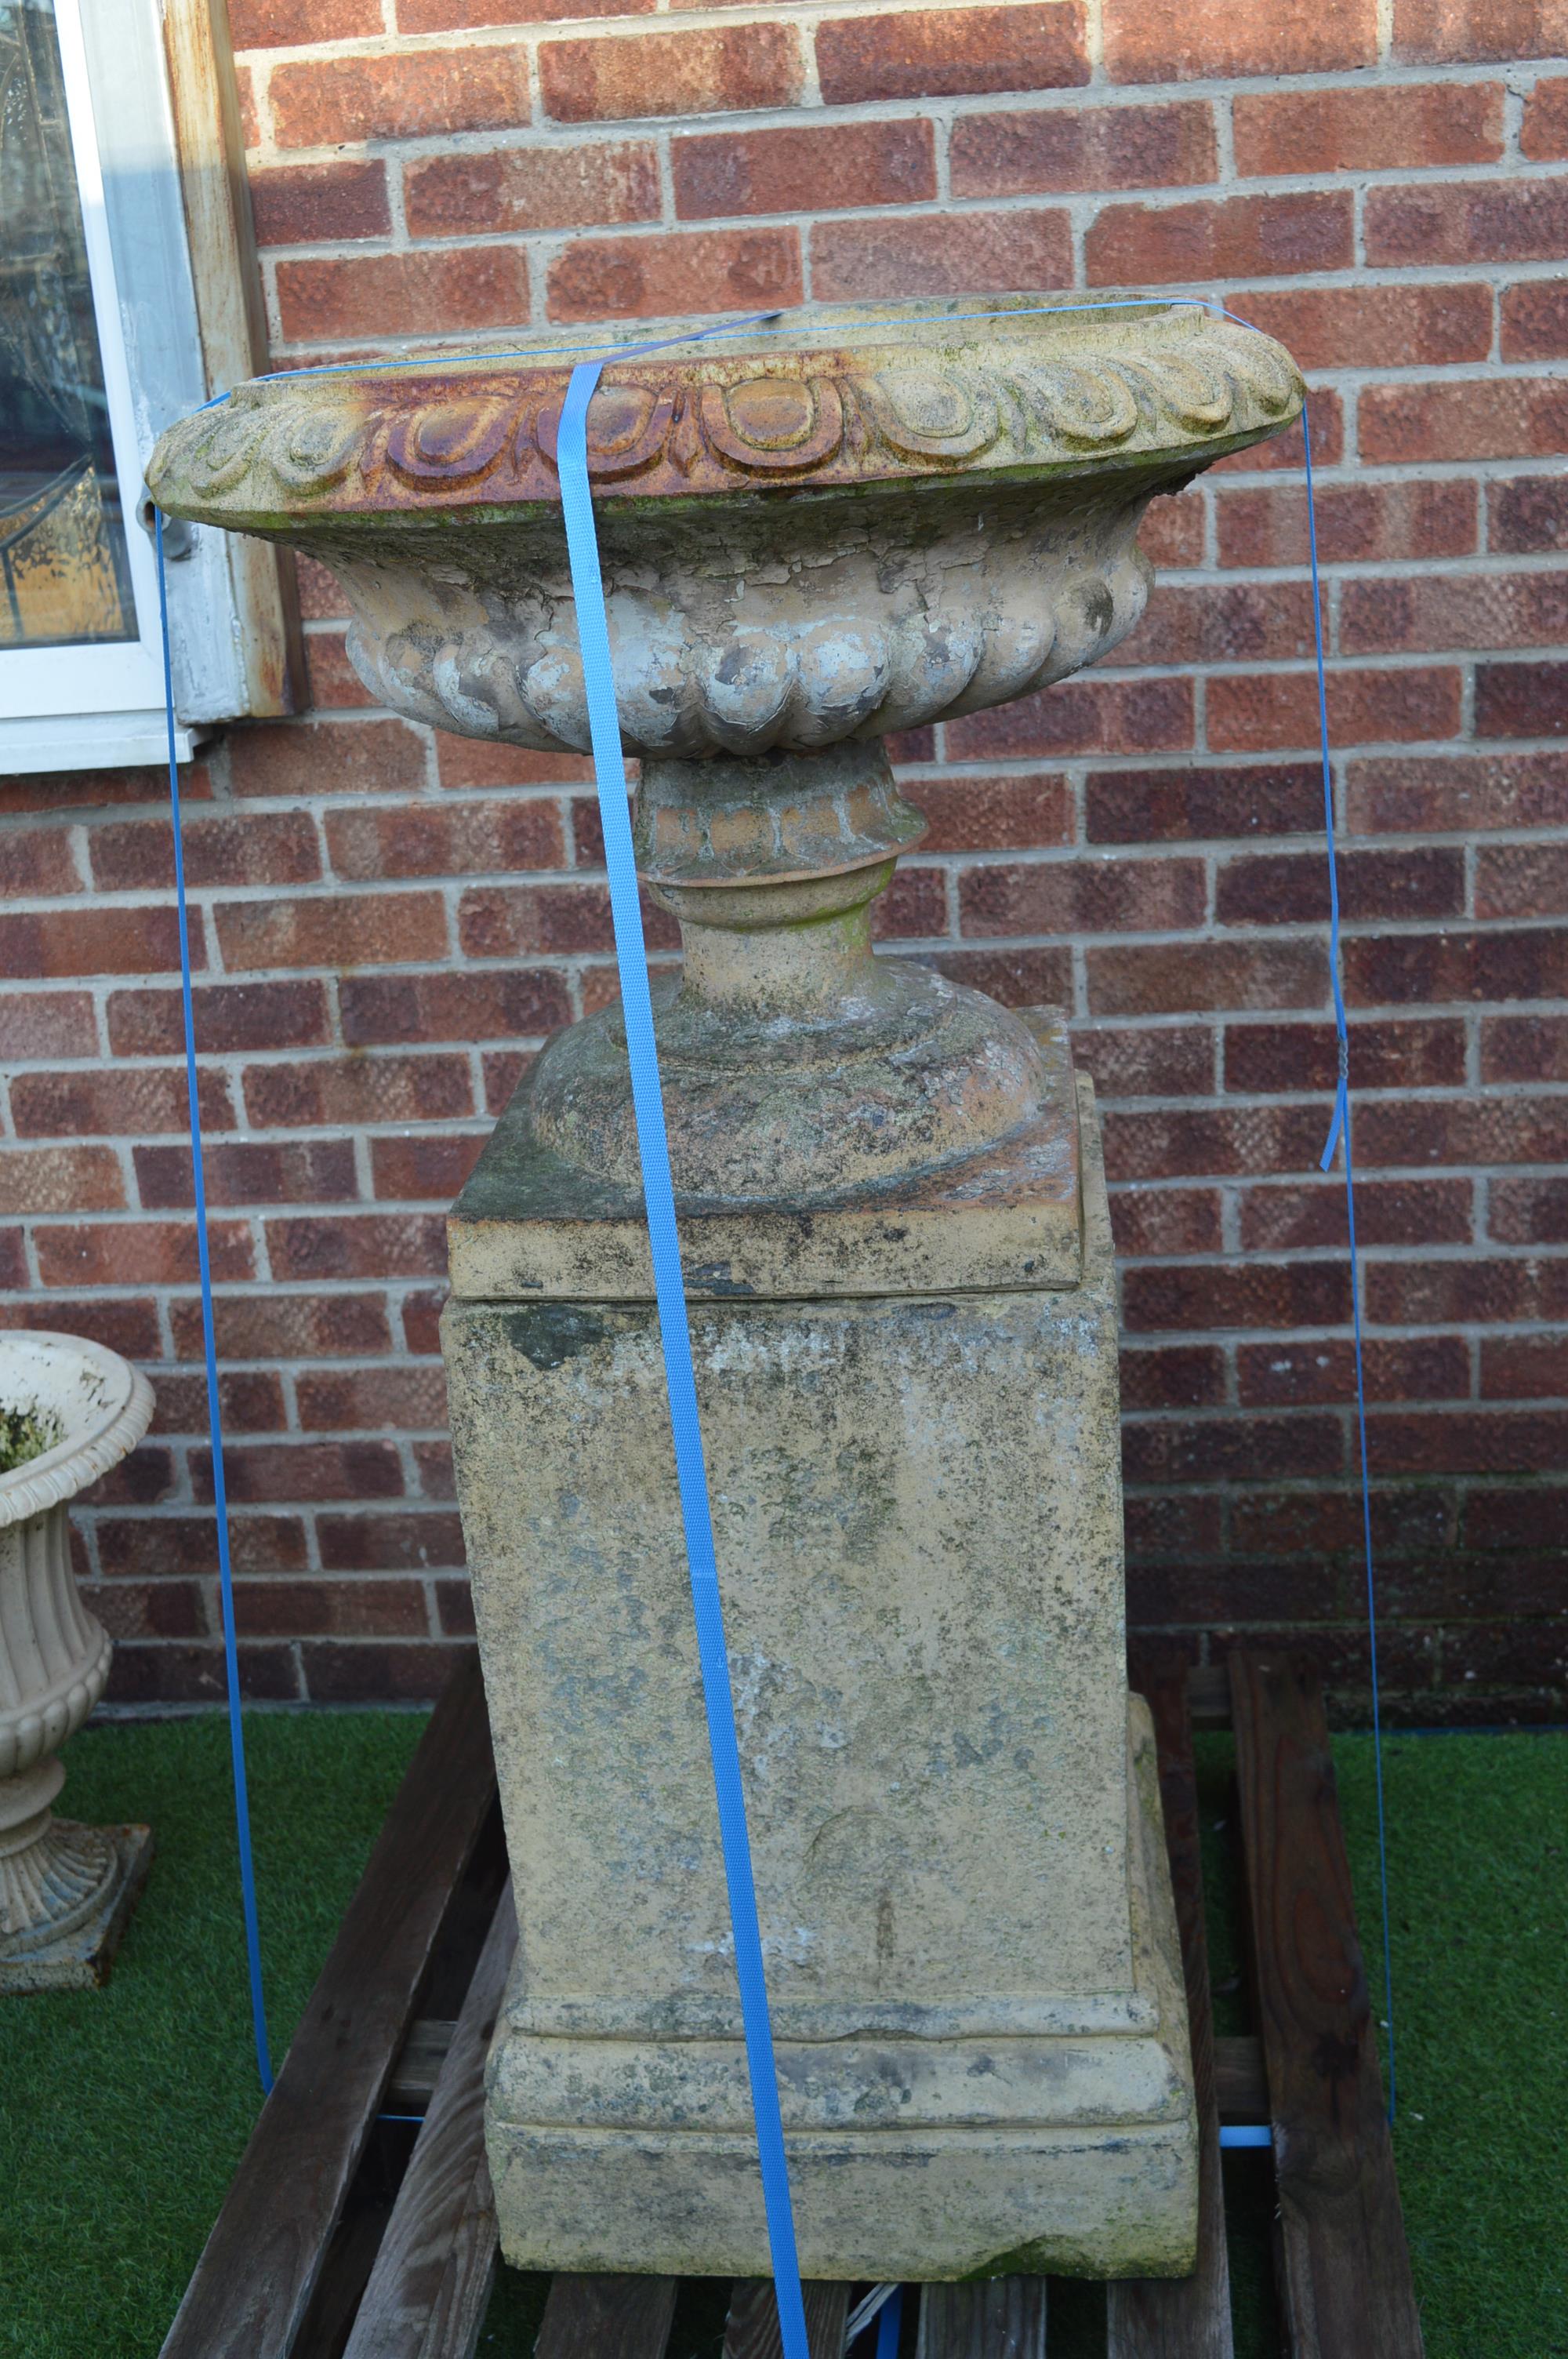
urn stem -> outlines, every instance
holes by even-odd
[[[660,896],[681,919],[684,955],[683,991],[715,1009],[745,1020],[808,1021],[848,1013],[850,1002],[874,992],[878,981],[871,944],[871,905],[891,880],[893,864],[890,859],[835,881],[840,899],[847,889],[856,896],[851,906],[821,908],[813,887],[795,885],[740,893],[666,893]]]

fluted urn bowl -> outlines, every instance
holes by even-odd
[[[878,739],[1046,688],[1111,648],[1139,619],[1151,575],[1135,537],[1149,498],[1295,419],[1303,389],[1292,359],[1271,340],[1185,305],[1049,310],[1025,296],[783,312],[766,324],[610,362],[588,413],[588,441],[623,744],[643,761],[635,834],[643,875],[684,925],[687,966],[657,1008],[676,1181],[687,1197],[835,1199],[981,1149],[1033,1116],[1042,1086],[1035,1038],[987,1000],[924,970],[871,958],[868,906],[924,824],[896,788]],[[588,749],[589,723],[556,471],[556,429],[575,353],[544,333],[504,360],[449,358],[255,382],[165,434],[147,476],[168,514],[289,542],[326,563],[351,599],[350,656],[378,702],[443,729],[535,748]],[[540,1151],[616,1186],[635,1184],[636,1157],[619,1020],[613,1011],[563,1036],[540,1060],[527,1116]]]

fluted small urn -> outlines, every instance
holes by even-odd
[[[1047,310],[1026,297],[806,311],[611,361],[587,413],[587,436],[622,740],[642,762],[633,833],[645,888],[680,920],[684,967],[654,986],[654,1014],[801,2262],[806,2277],[893,2280],[1027,2271],[1180,2276],[1195,2251],[1197,2136],[1183,1982],[1148,1711],[1127,1691],[1114,1261],[1092,1089],[1074,1075],[1060,1009],[1007,1009],[914,961],[873,953],[871,907],[925,824],[892,777],[883,737],[1044,690],[1116,646],[1141,615],[1151,575],[1136,538],[1148,501],[1299,416],[1302,381],[1278,344],[1186,305]],[[452,1295],[442,1321],[459,1492],[519,1918],[519,1952],[489,2065],[486,2136],[503,2253],[523,2267],[755,2276],[769,2265],[620,1010],[613,1006],[553,1037],[497,1125],[448,1223]],[[254,385],[164,438],[148,483],[171,514],[295,543],[332,569],[353,607],[349,649],[375,701],[443,729],[526,747],[586,751],[589,721],[555,459],[570,360],[556,334],[502,360],[445,359]]]
[[[146,1826],[94,1827],[55,1816],[53,1806],[65,1778],[59,1750],[87,1718],[103,1691],[112,1656],[111,1639],[78,1597],[70,1560],[68,1504],[131,1451],[150,1422],[155,1398],[146,1377],[106,1346],[67,1334],[17,1332],[0,1337],[0,1425],[10,1436],[26,1435],[33,1453],[0,1474],[0,1995],[91,1984],[103,1980],[150,1857],[151,1837]]]

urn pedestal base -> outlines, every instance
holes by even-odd
[[[155,1845],[152,1829],[141,1823],[92,1828],[56,1818],[39,1845],[39,1870],[49,1885],[84,1883],[83,1867],[91,1870],[91,1882],[60,1919],[37,1926],[28,1935],[0,1940],[0,1995],[101,1987],[106,1983],[150,1869]]]
[[[803,2267],[812,2277],[943,2278],[1004,2265],[1103,2275],[1182,2274],[1194,2261],[1196,2144],[1184,2003],[1146,1723],[1126,1691],[1116,1310],[1108,1211],[1089,1085],[1076,1093],[1064,1055],[1054,1085],[1075,1216],[1042,1285],[1021,1255],[1013,1285],[858,1290],[824,1235],[846,1212],[799,1214],[800,1261],[833,1261],[839,1290],[809,1299],[764,1286],[762,1245],[693,1283],[689,1311]],[[519,1919],[519,1954],[491,2059],[487,2132],[503,2253],[522,2267],[759,2276],[768,2262],[655,1316],[618,1254],[609,1298],[563,1299],[549,1287],[556,1222],[526,1187],[513,1220],[488,1151],[452,1218],[454,1288],[443,1326],[460,1490]],[[991,1216],[980,1172],[952,1215],[954,1273]],[[493,1158],[516,1180],[527,1156],[497,1135]],[[573,1256],[587,1260],[594,1214],[572,1225]],[[1060,1025],[1036,1011],[1031,1029],[1059,1046]]]

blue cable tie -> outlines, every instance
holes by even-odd
[[[679,1496],[695,1616],[761,2174],[784,2359],[810,2359],[648,979],[623,756],[588,466],[586,416],[603,360],[581,362],[573,370],[560,416],[557,456],[602,829]]]
[[[227,1510],[195,1035],[191,963],[176,737],[162,514],[155,506],[155,546],[157,572],[186,1068],[208,1409],[212,1446],[212,1470],[235,1816],[255,2060],[264,2093],[272,2091],[273,2078],[265,2014],[253,1854]]]

